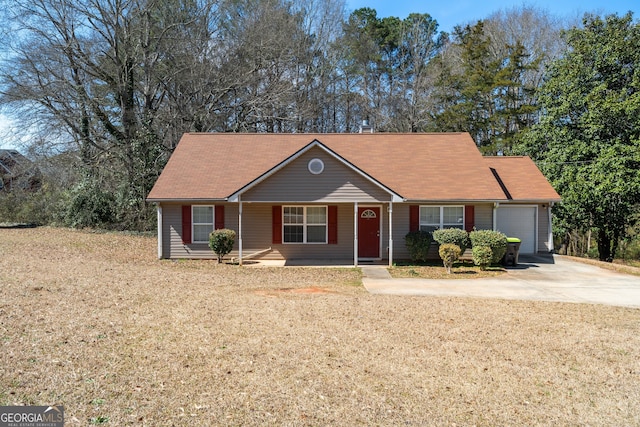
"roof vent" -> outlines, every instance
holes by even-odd
[[[317,175],[321,174],[324,170],[324,163],[321,159],[315,158],[309,161],[308,165],[308,169],[311,174]]]
[[[368,120],[363,120],[359,130],[359,133],[374,133],[373,127],[371,126],[370,125]]]

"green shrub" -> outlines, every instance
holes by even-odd
[[[466,231],[458,228],[450,228],[448,229],[438,229],[433,232],[433,239],[439,243],[440,245],[448,243],[456,245],[460,248],[462,254],[463,252],[471,246],[469,235]]]
[[[439,254],[447,271],[449,275],[451,272],[451,268],[462,252],[460,247],[458,245],[450,243],[445,243],[440,245],[439,250]]]
[[[483,270],[492,263],[493,253],[492,249],[488,246],[475,246],[472,248],[472,252],[474,264],[479,266]]]
[[[470,239],[473,247],[480,246],[487,246],[491,248],[493,254],[492,263],[498,263],[506,253],[507,247],[507,238],[505,234],[498,231],[488,230],[478,230],[470,232]]]
[[[69,191],[69,202],[65,214],[65,222],[72,227],[82,228],[85,227],[104,227],[113,223],[115,214],[114,207],[114,199],[112,194],[103,188],[100,181],[96,178],[85,178]]]
[[[405,241],[412,261],[416,262],[421,261],[423,262],[427,260],[427,256],[432,239],[432,235],[428,232],[419,230],[421,231],[413,231],[408,233],[405,237]]]
[[[224,257],[232,251],[235,242],[236,232],[232,230],[228,229],[219,229],[210,233],[209,240],[209,246],[212,250],[217,255],[218,263],[221,263]]]

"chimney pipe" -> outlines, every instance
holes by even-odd
[[[369,121],[370,120],[366,119],[362,121],[362,125],[360,126],[359,133],[374,133],[373,127],[369,125]]]

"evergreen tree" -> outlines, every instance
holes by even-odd
[[[592,229],[596,231],[600,259],[611,261],[615,255],[618,243],[638,217],[634,215],[640,202],[640,88],[640,25],[634,22],[630,13],[622,17],[612,15],[602,18],[595,16],[585,16],[583,28],[574,28],[564,33],[569,49],[564,57],[554,62],[540,92],[540,104],[544,113],[539,122],[523,135],[520,150],[537,160],[543,171],[563,198],[563,203],[556,208],[556,215],[565,232],[573,230],[587,231]]]

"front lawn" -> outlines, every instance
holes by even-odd
[[[398,264],[388,269],[393,278],[411,278],[434,279],[469,279],[494,278],[501,275],[507,271],[502,266],[492,266],[483,271],[472,263],[468,262],[463,262],[455,263],[449,275],[440,260],[421,264]]]
[[[368,294],[360,284],[360,269],[270,267],[250,268],[205,261],[157,261],[155,238],[48,228],[0,230],[0,405],[64,405],[66,426],[210,426],[217,425],[248,426],[396,426],[640,425],[640,310],[597,305],[443,297],[406,297]]]

